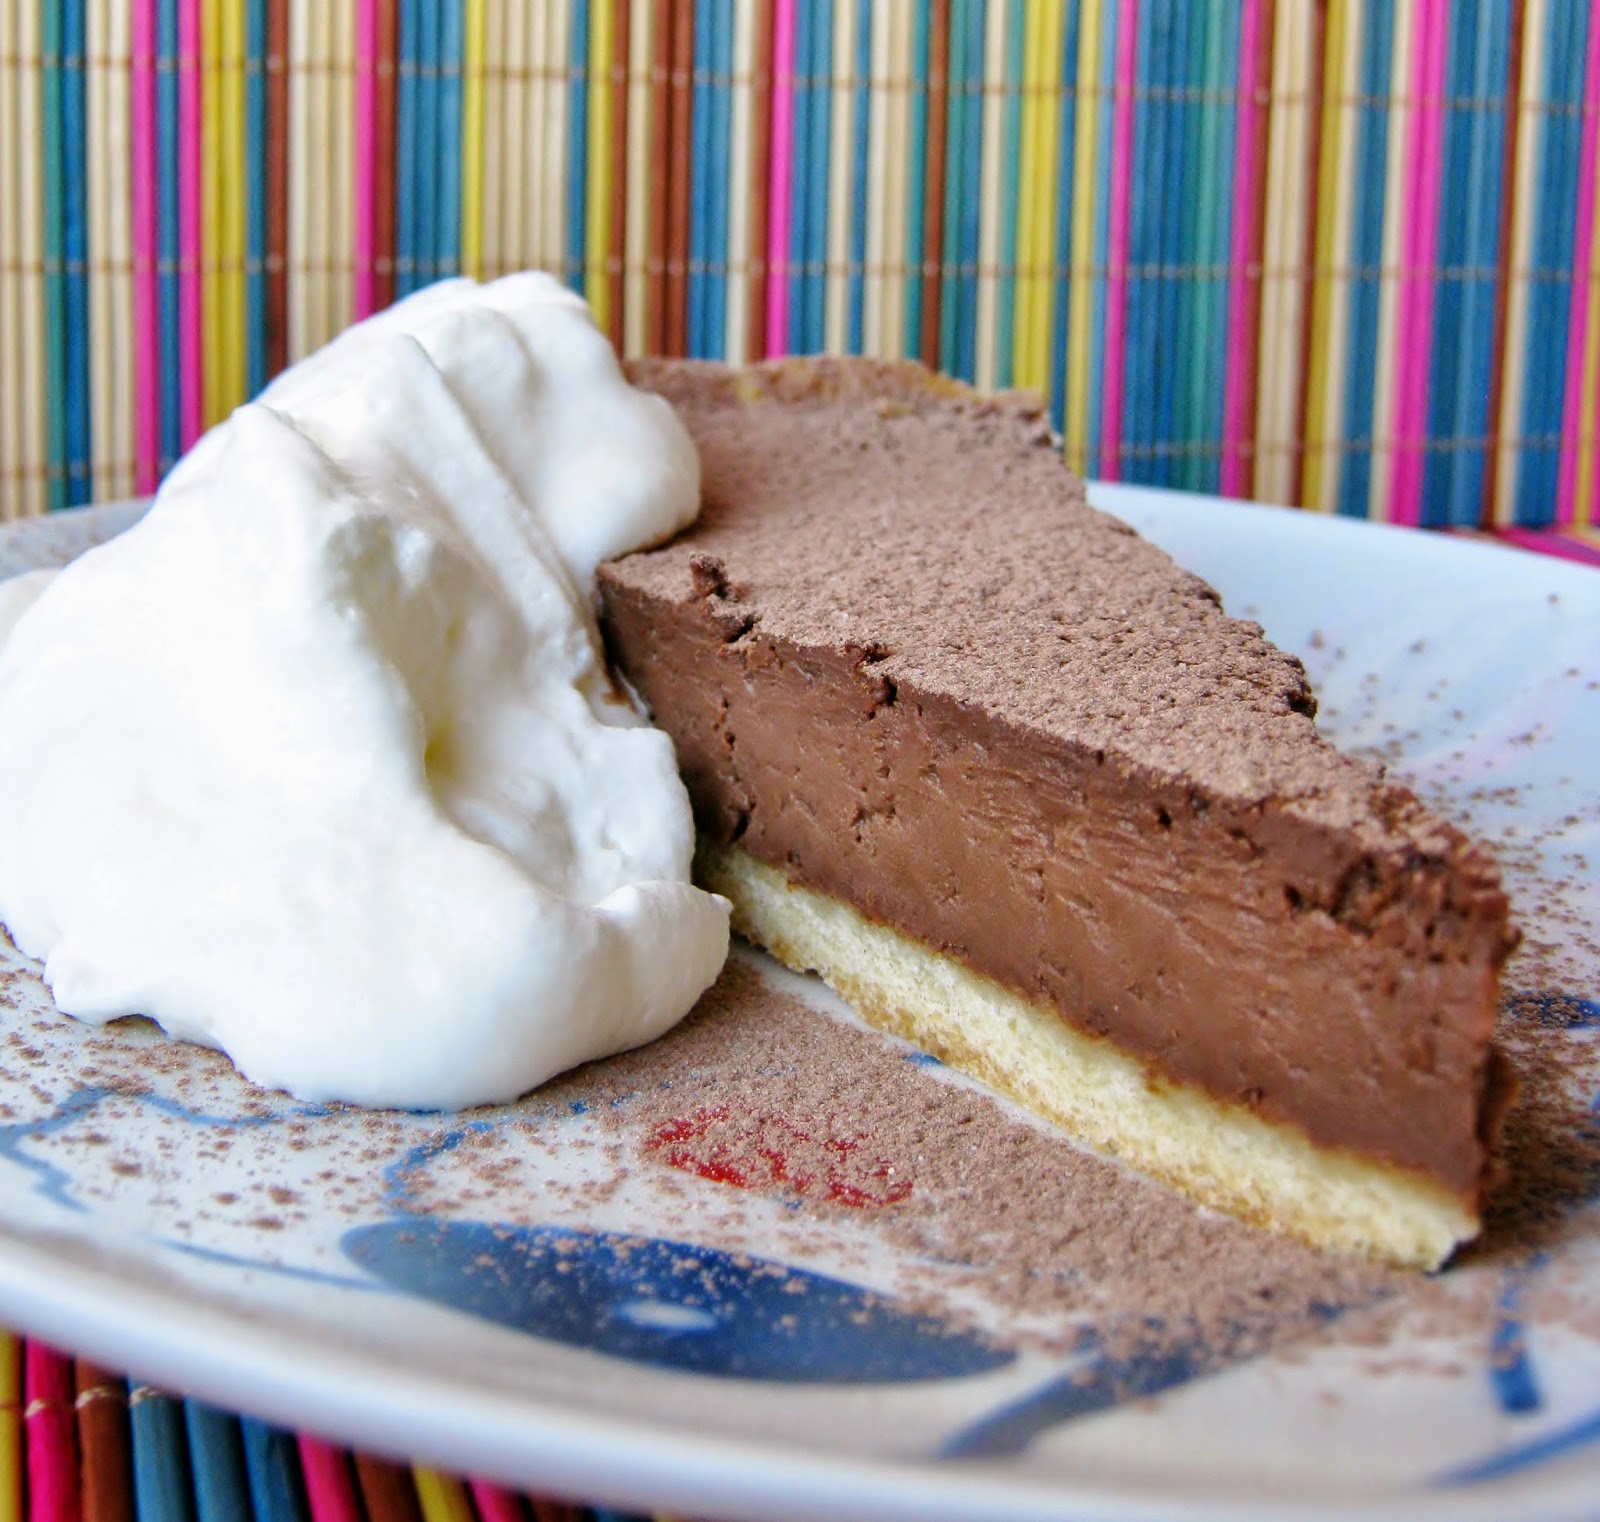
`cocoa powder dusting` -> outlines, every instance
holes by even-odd
[[[970,1297],[979,1297],[1035,1344],[1060,1351],[1070,1318],[1091,1321],[1113,1356],[1167,1343],[1201,1347],[1220,1361],[1290,1340],[1321,1323],[1329,1311],[1394,1295],[1410,1276],[1330,1257],[1201,1208],[1117,1164],[1083,1150],[995,1097],[946,1076],[900,1044],[850,1026],[772,988],[752,967],[735,960],[685,1023],[651,1047],[577,1071],[541,1092],[549,1104],[585,1103],[605,1115],[616,1134],[635,1139],[638,1164],[666,1178],[679,1171],[742,1191],[779,1196],[803,1217],[820,1222],[846,1212],[869,1224],[899,1250],[936,1266],[906,1291],[913,1305],[960,1321]]]

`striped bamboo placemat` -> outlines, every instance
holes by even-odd
[[[128,1381],[31,1340],[0,1333],[0,1522],[611,1522],[621,1515],[353,1452]]]
[[[347,323],[442,275],[545,266],[581,290],[624,350],[732,358],[818,351],[911,355],[983,385],[1046,391],[1073,465],[1091,475],[1273,500],[1407,523],[1587,527],[1595,522],[1600,389],[1600,15],[1565,0],[551,0],[15,0],[0,26],[0,403],[0,516],[146,490],[198,432]]]

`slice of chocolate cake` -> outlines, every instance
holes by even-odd
[[[1033,403],[983,399],[910,365],[811,360],[748,370],[660,361],[636,372],[677,406],[702,455],[704,510],[695,528],[668,546],[602,567],[603,625],[612,658],[672,737],[698,815],[703,880],[735,901],[735,925],[794,967],[816,970],[867,1017],[1002,1089],[1081,1137],[1211,1204],[1330,1247],[1397,1263],[1434,1266],[1475,1232],[1504,1085],[1490,1044],[1500,966],[1513,941],[1495,866],[1468,840],[1371,765],[1340,754],[1317,735],[1304,668],[1221,608],[1215,592],[1120,523],[1087,507]]]

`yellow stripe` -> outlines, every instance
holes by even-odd
[[[290,26],[288,70],[289,161],[287,179],[287,294],[288,358],[291,363],[304,356],[312,345],[312,316],[307,262],[310,256],[313,214],[309,140],[313,118],[312,83],[307,67],[312,55],[312,19],[305,5],[292,5],[289,10]]]
[[[481,178],[482,214],[481,279],[493,279],[519,267],[514,247],[521,219],[521,206],[526,187],[523,154],[521,59],[528,10],[524,5],[503,0],[486,0],[482,67],[484,139]]]
[[[1365,23],[1365,0],[1346,0],[1341,112],[1338,185],[1333,246],[1336,268],[1332,274],[1325,367],[1327,379],[1323,426],[1328,445],[1323,454],[1320,500],[1303,499],[1309,507],[1332,511],[1340,498],[1345,458],[1342,443],[1345,427],[1345,384],[1349,363],[1349,308],[1352,282],[1347,267],[1350,255],[1355,198],[1355,159],[1360,107],[1359,95],[1360,53]]]
[[[881,294],[886,256],[887,174],[889,119],[888,63],[890,12],[888,4],[875,4],[871,14],[868,173],[863,310],[863,349],[870,356],[886,357],[884,301]]]
[[[21,1340],[10,1333],[0,1330],[0,1522],[22,1522],[25,1516],[24,1489],[25,1466],[21,1403],[23,1393]]]
[[[420,1465],[413,1465],[412,1473],[423,1522],[474,1522],[474,1512],[466,1489],[459,1480]]]
[[[246,21],[244,0],[220,0],[220,59],[219,90],[222,139],[219,148],[220,207],[219,286],[220,303],[218,401],[224,415],[246,400],[248,370],[245,267],[248,238],[246,188],[248,181],[244,78]]]
[[[107,110],[114,127],[113,140],[106,153],[111,166],[107,246],[110,265],[110,335],[113,403],[112,445],[108,491],[113,498],[132,495],[134,482],[135,424],[133,322],[132,208],[131,204],[132,136],[128,126],[131,110],[131,18],[126,4],[109,7],[107,50],[108,66]]]
[[[545,42],[543,18],[516,0],[509,6],[523,16],[523,34],[519,58],[523,73],[520,110],[512,119],[510,130],[522,140],[523,165],[519,192],[515,200],[519,216],[511,231],[513,254],[512,267],[522,269],[536,266],[539,261],[540,231],[540,198],[543,172],[543,159],[538,116],[543,96],[538,73],[543,64]]]
[[[625,255],[623,304],[625,352],[631,357],[643,354],[646,348],[648,238],[651,189],[655,179],[652,157],[649,81],[657,7],[654,0],[636,0],[630,11],[626,181]]]
[[[25,389],[21,379],[22,349],[19,341],[0,342],[0,522],[21,514],[23,485],[20,471],[26,460],[20,432],[23,425]],[[21,218],[5,214],[0,217],[0,331],[9,336],[20,332]],[[25,143],[21,136],[14,136],[16,80],[31,65],[0,63],[0,141]],[[20,152],[0,152],[0,206],[8,210],[16,204],[18,193],[12,180],[20,177]],[[19,19],[13,5],[0,4],[0,58],[10,59],[17,54]]]
[[[106,91],[107,86],[105,9],[90,4],[85,17],[85,38],[89,63],[84,72],[87,137],[87,183],[86,190],[89,321],[90,453],[91,473],[89,482],[91,500],[104,500],[108,494],[108,463],[113,450],[111,428],[113,409],[112,353],[109,304],[110,280],[107,240],[112,189],[107,182],[111,159]]]
[[[1045,0],[1025,0],[1024,15],[1023,69],[1021,88],[1016,242],[1016,267],[1013,277],[1012,384],[1020,388],[1030,384],[1032,323],[1031,316],[1032,271],[1039,190],[1037,165],[1040,157],[1039,127],[1042,63],[1042,13]]]
[[[1576,525],[1588,525],[1594,518],[1593,500],[1596,461],[1597,395],[1600,390],[1600,193],[1594,198],[1589,271],[1589,303],[1584,348],[1574,519]]]
[[[327,127],[322,146],[328,164],[337,168],[323,177],[329,188],[324,260],[328,272],[324,282],[326,338],[330,340],[352,321],[354,308],[353,247],[355,75],[356,0],[332,0],[325,107]]]
[[[1260,354],[1256,436],[1258,452],[1254,495],[1269,502],[1283,500],[1284,492],[1278,398],[1287,383],[1284,374],[1283,333],[1285,325],[1285,223],[1300,210],[1290,203],[1290,163],[1292,156],[1293,120],[1289,95],[1292,90],[1294,47],[1298,10],[1292,7],[1278,15],[1273,42],[1266,222],[1263,245]]]
[[[886,156],[886,198],[884,274],[878,290],[883,309],[884,354],[890,358],[902,358],[906,352],[906,289],[908,229],[908,191],[912,30],[910,6],[900,5],[891,8],[889,39]]]
[[[16,142],[35,146],[17,155],[14,164],[18,173],[17,203],[20,207],[17,227],[21,265],[19,297],[21,305],[21,395],[43,397],[47,374],[43,281],[43,216],[41,184],[42,105],[38,59],[39,8],[24,4],[16,8],[18,54],[23,63],[16,81],[18,130]],[[46,509],[47,493],[44,471],[48,462],[47,407],[35,406],[24,409],[21,463],[24,473],[18,501],[20,514],[36,514]]]
[[[883,307],[884,354],[892,358],[903,357],[905,337],[905,290],[907,214],[906,189],[909,158],[910,13],[906,6],[891,6],[887,63],[885,235],[884,270],[877,296]]]
[[[729,164],[728,275],[726,292],[724,354],[731,363],[741,363],[752,357],[749,353],[750,210],[749,199],[751,173],[756,14],[753,0],[740,0],[735,8],[733,54],[735,82],[732,92]],[[667,16],[658,17],[657,26],[668,26]]]
[[[543,114],[548,86],[544,78],[547,43],[547,21],[536,11],[527,13],[523,58],[527,71],[521,129],[526,135],[525,183],[521,204],[521,225],[518,234],[518,262],[521,267],[539,267],[543,261],[545,179],[547,146],[543,134]],[[523,9],[519,0],[511,0],[518,9]]]
[[[1340,91],[1347,18],[1345,0],[1329,0],[1326,25],[1314,253],[1313,291],[1301,495],[1302,503],[1315,507],[1327,506],[1323,499],[1328,381],[1326,366],[1335,279],[1333,273],[1338,197],[1342,107]]]
[[[481,277],[483,263],[484,58],[485,0],[465,0],[464,11],[461,176],[462,188],[460,242],[462,271],[473,278]]]
[[[1513,523],[1520,462],[1522,408],[1525,382],[1527,314],[1534,200],[1539,190],[1536,171],[1541,138],[1544,132],[1542,90],[1546,20],[1546,0],[1529,0],[1525,8],[1516,164],[1513,183],[1511,282],[1508,289],[1506,336],[1503,350],[1501,425],[1496,447],[1496,522],[1503,525]]]
[[[24,146],[14,161],[18,169],[19,245],[21,249],[22,359],[22,388],[18,395],[41,398],[45,391],[45,231],[43,227],[43,108],[40,99],[40,70],[29,65],[38,59],[38,6],[23,5],[14,7],[13,20],[18,26],[18,56],[25,62],[16,79],[16,113],[19,119],[16,140]],[[45,436],[48,407],[28,407],[22,420],[22,486],[18,504],[21,514],[44,512],[46,504],[45,469],[49,454]]]
[[[221,0],[202,0],[200,54],[201,123],[201,250],[202,408],[204,425],[210,427],[225,414],[222,357],[224,353],[223,298],[220,279],[222,206],[221,163],[223,128],[220,89]]]
[[[832,354],[843,354],[847,348],[849,292],[848,267],[850,253],[852,188],[858,196],[862,189],[851,185],[853,164],[854,54],[858,22],[855,0],[835,0],[833,73],[829,160],[829,203],[825,292],[825,349]]]
[[[605,331],[610,323],[612,304],[611,278],[606,266],[610,247],[611,219],[612,89],[611,74],[615,0],[594,0],[591,10],[588,110],[588,175],[586,209],[586,294],[597,324]]]
[[[543,139],[545,150],[541,262],[552,271],[564,272],[567,259],[565,213],[566,155],[567,63],[570,46],[569,6],[555,2],[547,7],[545,17],[547,24],[543,105]]]
[[[1385,362],[1396,354],[1399,293],[1397,274],[1401,252],[1401,228],[1405,214],[1403,200],[1406,154],[1409,140],[1411,107],[1409,84],[1414,37],[1412,5],[1398,5],[1395,10],[1395,27],[1390,86],[1391,103],[1388,126],[1378,339],[1375,352],[1379,356],[1371,424],[1372,445],[1368,508],[1368,517],[1381,521],[1388,518],[1388,489],[1392,448],[1393,364]]]
[[[979,390],[993,390],[998,373],[995,339],[998,304],[997,266],[1000,236],[1001,183],[1005,169],[1002,163],[1003,85],[1007,6],[998,0],[991,0],[986,16],[982,108],[982,151],[980,182],[980,234],[975,345],[975,377]]]
[[[1060,119],[1058,91],[1066,86],[1060,75],[1065,23],[1064,0],[1046,0],[1042,27],[1039,114],[1040,139],[1035,169],[1037,202],[1031,281],[1028,385],[1042,393],[1048,390],[1050,373],[1056,225],[1059,184]]]
[[[1087,444],[1089,325],[1091,304],[1092,206],[1097,143],[1101,5],[1091,4],[1083,8],[1077,65],[1078,101],[1072,182],[1071,277],[1069,287],[1068,340],[1064,406],[1065,455],[1069,468],[1081,474],[1087,470]]]
[[[498,180],[485,169],[485,193],[491,203],[504,200],[499,212],[498,247],[486,246],[486,265],[493,274],[520,270],[532,263],[532,252],[525,234],[527,221],[526,200],[531,188],[534,143],[527,125],[529,93],[529,35],[536,27],[536,18],[520,0],[492,0],[486,47],[486,120],[496,120],[488,94],[500,61],[491,44],[496,32],[495,18],[498,12],[505,47],[503,79],[499,86],[500,156]],[[486,245],[493,226],[486,207]]]

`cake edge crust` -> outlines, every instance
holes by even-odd
[[[1074,1139],[1117,1158],[1205,1205],[1331,1251],[1405,1268],[1434,1270],[1479,1230],[1479,1219],[1458,1197],[1423,1176],[1348,1152],[1316,1146],[1301,1132],[1152,1073],[1136,1057],[1067,1025],[1058,1015],[830,896],[790,882],[782,872],[738,848],[714,846],[702,839],[695,865],[700,884],[732,900],[734,929],[798,972],[815,972],[870,1024],[912,1043],[1063,1128]]]

